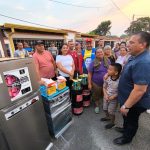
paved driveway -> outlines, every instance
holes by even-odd
[[[60,137],[56,140],[53,140],[54,145],[52,149],[53,150],[150,150],[150,114],[144,113],[141,115],[139,124],[139,128],[137,133],[131,144],[126,145],[122,146],[117,146],[112,143],[113,139],[117,137],[121,136],[121,133],[117,133],[114,129],[115,128],[109,129],[104,129],[104,125],[107,123],[100,122],[100,118],[104,115],[103,111],[101,110],[100,114],[96,114],[95,115],[93,106],[88,107],[90,108],[84,108],[84,113],[80,116],[73,116],[74,122],[72,126],[64,133],[62,137]],[[121,116],[118,111],[117,113],[116,122],[117,126],[122,124],[122,120]]]

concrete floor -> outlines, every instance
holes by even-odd
[[[95,107],[91,106],[89,107],[84,109],[84,113],[82,115],[78,116],[73,116],[74,123],[67,130],[63,135],[56,140],[55,138],[53,141],[54,146],[53,146],[52,150],[150,150],[150,114],[144,113],[141,115],[139,123],[139,128],[137,133],[131,144],[129,144],[122,146],[117,146],[112,143],[113,139],[117,137],[121,136],[121,133],[115,132],[114,128],[105,130],[104,125],[107,123],[100,122],[100,118],[104,115],[103,111],[101,110],[100,114],[95,114],[94,112],[94,108]],[[118,111],[116,115],[117,116],[116,122],[117,126],[122,124],[122,118]]]

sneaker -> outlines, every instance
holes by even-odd
[[[110,118],[106,117],[102,118],[101,117],[100,121],[110,121]]]
[[[99,112],[99,107],[95,107],[95,113],[98,114]]]
[[[105,124],[105,129],[110,129],[116,125],[114,123],[110,123],[106,125]]]
[[[150,109],[149,110],[148,108],[147,113],[150,114]]]

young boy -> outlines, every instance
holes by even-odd
[[[104,79],[103,90],[104,94],[103,103],[103,109],[104,111],[106,116],[103,118],[101,118],[101,121],[110,121],[110,123],[109,123],[104,127],[107,129],[113,128],[112,127],[116,124],[114,123],[115,121],[115,113],[117,106],[118,87],[119,79],[122,68],[122,66],[118,63],[113,63],[109,66],[108,71],[108,77],[105,81]]]

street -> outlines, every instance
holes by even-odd
[[[139,123],[139,128],[137,133],[131,144],[126,145],[122,146],[117,146],[112,143],[113,139],[117,137],[121,136],[121,133],[116,132],[114,128],[107,130],[103,126],[107,123],[101,122],[100,123],[100,118],[103,117],[104,113],[103,114],[102,108],[100,114],[95,114],[94,112],[94,108],[95,107],[91,106],[89,108],[85,108],[83,114],[79,116],[73,116],[74,122],[72,126],[60,137],[56,140],[52,140],[54,145],[52,149],[53,150],[149,150],[150,148],[150,114],[144,113],[141,115]],[[121,126],[122,122],[122,120],[121,115],[117,111],[116,118],[116,124]]]

